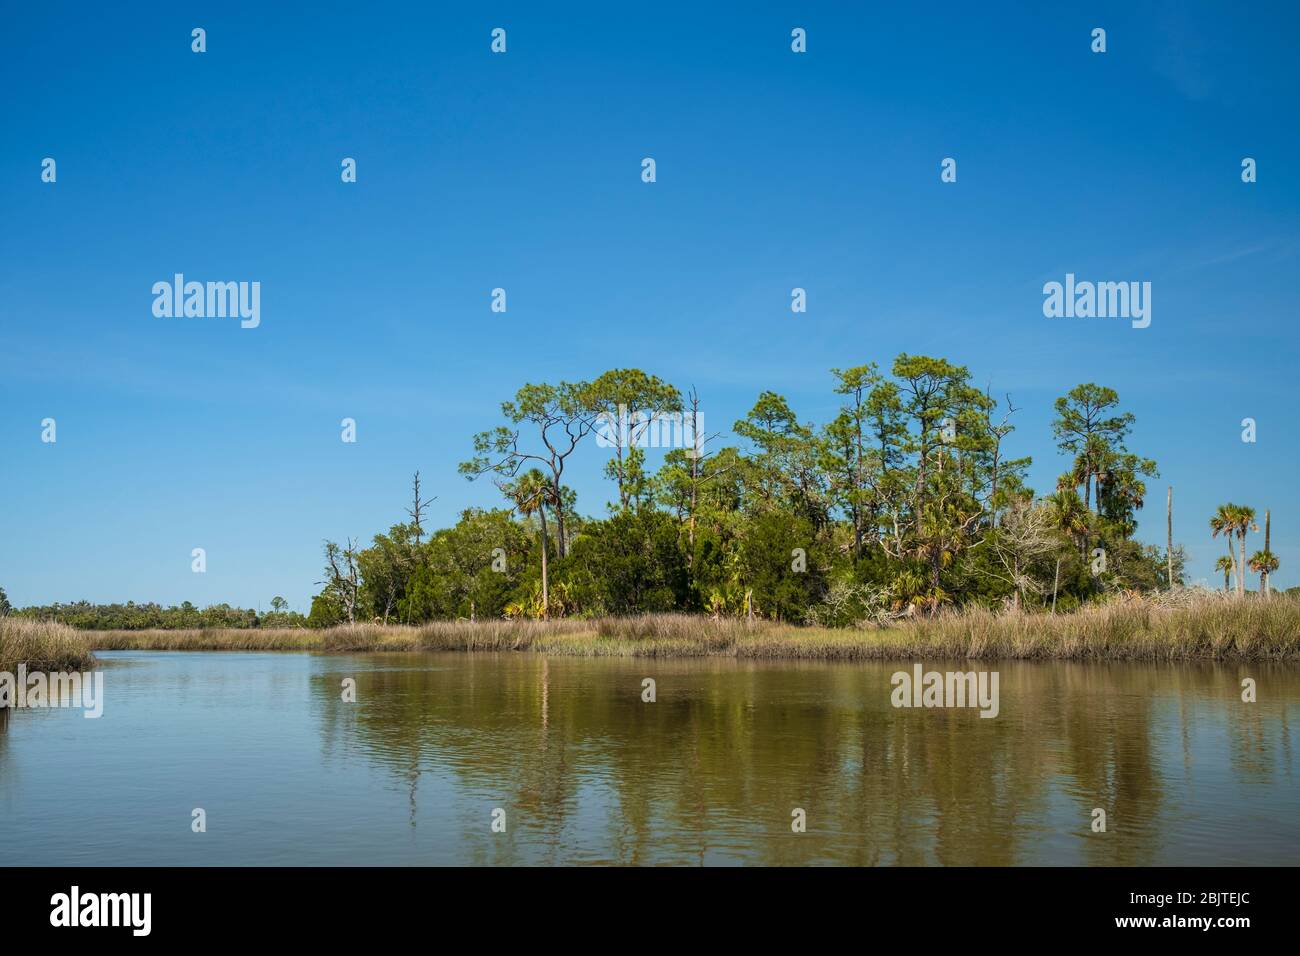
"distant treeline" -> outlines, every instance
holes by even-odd
[[[280,610],[260,613],[252,609],[237,608],[224,603],[199,609],[189,602],[167,608],[154,603],[97,604],[82,602],[29,607],[14,611],[17,616],[43,621],[56,621],[78,629],[101,630],[189,629],[208,628],[304,627],[307,619],[300,613]]]

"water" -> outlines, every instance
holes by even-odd
[[[0,864],[136,865],[407,864],[862,864],[1237,865],[1300,863],[1300,787],[1294,774],[1290,726],[1300,702],[1300,670],[1274,665],[1000,664],[1000,716],[982,720],[975,710],[893,709],[889,676],[908,664],[544,658],[527,654],[325,655],[308,653],[101,653],[107,699],[103,718],[89,721],[73,710],[17,711],[0,731]],[[1241,703],[1239,683],[1245,675],[1258,681],[1258,703]],[[1107,833],[1090,831],[1094,807],[1107,810]],[[657,702],[641,702],[643,677],[657,680]],[[790,831],[795,807],[807,812],[807,833]],[[191,832],[193,809],[206,810],[207,833]],[[341,684],[355,678],[358,702],[343,703]],[[505,810],[506,833],[491,832],[493,809]]]

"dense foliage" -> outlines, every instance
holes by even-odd
[[[1132,540],[1156,464],[1126,448],[1135,416],[1121,411],[1115,391],[1093,384],[1080,385],[1056,401],[1053,437],[1068,466],[1053,490],[1040,496],[1024,485],[1029,460],[1009,451],[1015,409],[973,386],[968,369],[938,358],[903,354],[886,375],[873,365],[833,370],[831,385],[841,404],[833,420],[820,425],[800,420],[783,396],[767,391],[732,429],[740,444],[714,448],[718,436],[699,433],[700,401],[640,370],[614,369],[587,383],[528,384],[502,406],[503,423],[474,437],[472,457],[460,466],[467,479],[493,481],[505,499],[502,510],[467,509],[455,526],[424,537],[418,480],[408,518],[364,547],[326,542],[326,587],[314,600],[308,623],[317,627],[356,619],[419,623],[430,619],[623,615],[674,610],[842,625],[964,604],[1070,609],[1114,591],[1150,591],[1183,581],[1183,555]],[[613,484],[605,517],[582,516],[563,474],[577,455],[604,456],[604,473]],[[646,471],[646,447],[664,447],[664,435],[675,439],[655,474]]]
[[[502,423],[473,437],[472,455],[459,469],[471,481],[491,481],[503,496],[502,508],[467,508],[453,527],[428,531],[418,472],[405,518],[366,545],[325,541],[325,584],[304,618],[277,597],[268,613],[229,607],[70,604],[23,609],[21,615],[99,629],[301,626],[320,627],[355,621],[410,623],[454,619],[591,617],[681,611],[846,627],[957,606],[1071,610],[1118,592],[1152,592],[1183,583],[1184,552],[1138,543],[1133,537],[1157,464],[1126,447],[1135,421],[1112,389],[1087,382],[1055,400],[1052,439],[1066,466],[1052,490],[1038,494],[1024,483],[1030,459],[1014,454],[1014,406],[972,385],[969,370],[940,358],[902,354],[885,373],[872,364],[832,371],[830,385],[840,404],[834,417],[820,425],[800,419],[783,396],[766,390],[732,430],[739,442],[725,446],[701,429],[701,401],[638,369],[614,369],[589,382],[526,385],[501,406]],[[1244,595],[1246,568],[1259,575],[1263,592],[1279,561],[1269,548],[1267,511],[1263,548],[1247,558],[1245,536],[1259,529],[1253,508],[1229,503],[1210,520],[1211,530],[1229,543],[1218,566]],[[604,516],[582,515],[564,470],[584,456],[598,456],[612,485]],[[647,470],[647,448],[667,448],[657,472]]]

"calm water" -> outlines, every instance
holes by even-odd
[[[1300,704],[1300,669],[1274,666],[1000,664],[1000,716],[981,720],[976,711],[892,709],[890,674],[909,665],[543,658],[524,654],[337,656],[300,653],[102,653],[108,700],[99,721],[72,710],[18,711],[0,732],[0,864],[801,864],[1300,864],[1300,785],[1295,774],[1291,725]],[[1259,703],[1242,704],[1238,682],[1245,675],[1258,680]],[[1108,810],[1108,833],[1090,832],[1092,808]],[[658,702],[641,702],[641,679],[656,679]],[[807,833],[791,833],[791,810],[807,810]],[[207,810],[207,833],[190,832],[194,807]],[[342,702],[341,682],[355,677],[358,703]],[[506,810],[506,833],[491,832],[493,808]]]

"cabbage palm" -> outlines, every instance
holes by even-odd
[[[1271,576],[1277,569],[1280,563],[1276,555],[1271,552],[1271,511],[1267,508],[1265,512],[1264,539],[1264,547],[1251,558],[1251,568],[1261,575],[1261,592],[1266,598],[1270,593]]]
[[[1259,574],[1261,579],[1261,593],[1266,596],[1270,593],[1269,578],[1278,569],[1280,562],[1276,555],[1266,550],[1261,550],[1254,553],[1250,559],[1248,565],[1251,570]]]
[[[1219,505],[1210,522],[1213,537],[1217,537],[1221,534],[1231,537],[1232,519],[1232,513],[1237,506],[1230,504]]]
[[[1259,528],[1255,520],[1255,510],[1247,506],[1239,506],[1235,513],[1236,520],[1234,529],[1237,537],[1239,549],[1239,558],[1238,565],[1241,570],[1238,580],[1238,596],[1244,596],[1245,589],[1246,546],[1245,541],[1248,531],[1258,532]]]
[[[532,469],[517,478],[514,482],[503,489],[513,501],[518,512],[526,517],[535,513],[539,516],[541,538],[542,618],[547,620],[549,611],[548,540],[546,506],[555,499],[553,487],[539,469]]]
[[[1215,565],[1216,570],[1221,570],[1224,575],[1224,592],[1227,593],[1230,587],[1230,574],[1235,571],[1235,562],[1230,554],[1219,557]]]
[[[1236,506],[1231,504],[1219,505],[1209,524],[1212,531],[1212,537],[1224,536],[1228,546],[1228,553],[1226,559],[1221,558],[1216,564],[1216,568],[1225,570],[1225,592],[1228,588],[1227,583],[1228,572],[1236,572],[1235,560],[1232,555],[1232,546],[1231,541],[1233,521],[1233,513]],[[1223,568],[1226,562],[1227,568]]]
[[[1245,539],[1248,531],[1259,531],[1258,526],[1255,522],[1255,511],[1251,507],[1229,503],[1218,507],[1214,516],[1210,520],[1212,535],[1216,537],[1221,533],[1230,538],[1235,533],[1238,542],[1239,556],[1237,563],[1237,592],[1240,597],[1245,595],[1245,570],[1246,566]]]
[[[1059,483],[1057,493],[1048,497],[1048,506],[1052,525],[1067,536],[1080,551],[1081,556],[1086,554],[1086,542],[1091,529],[1090,516],[1076,489],[1065,483]]]

